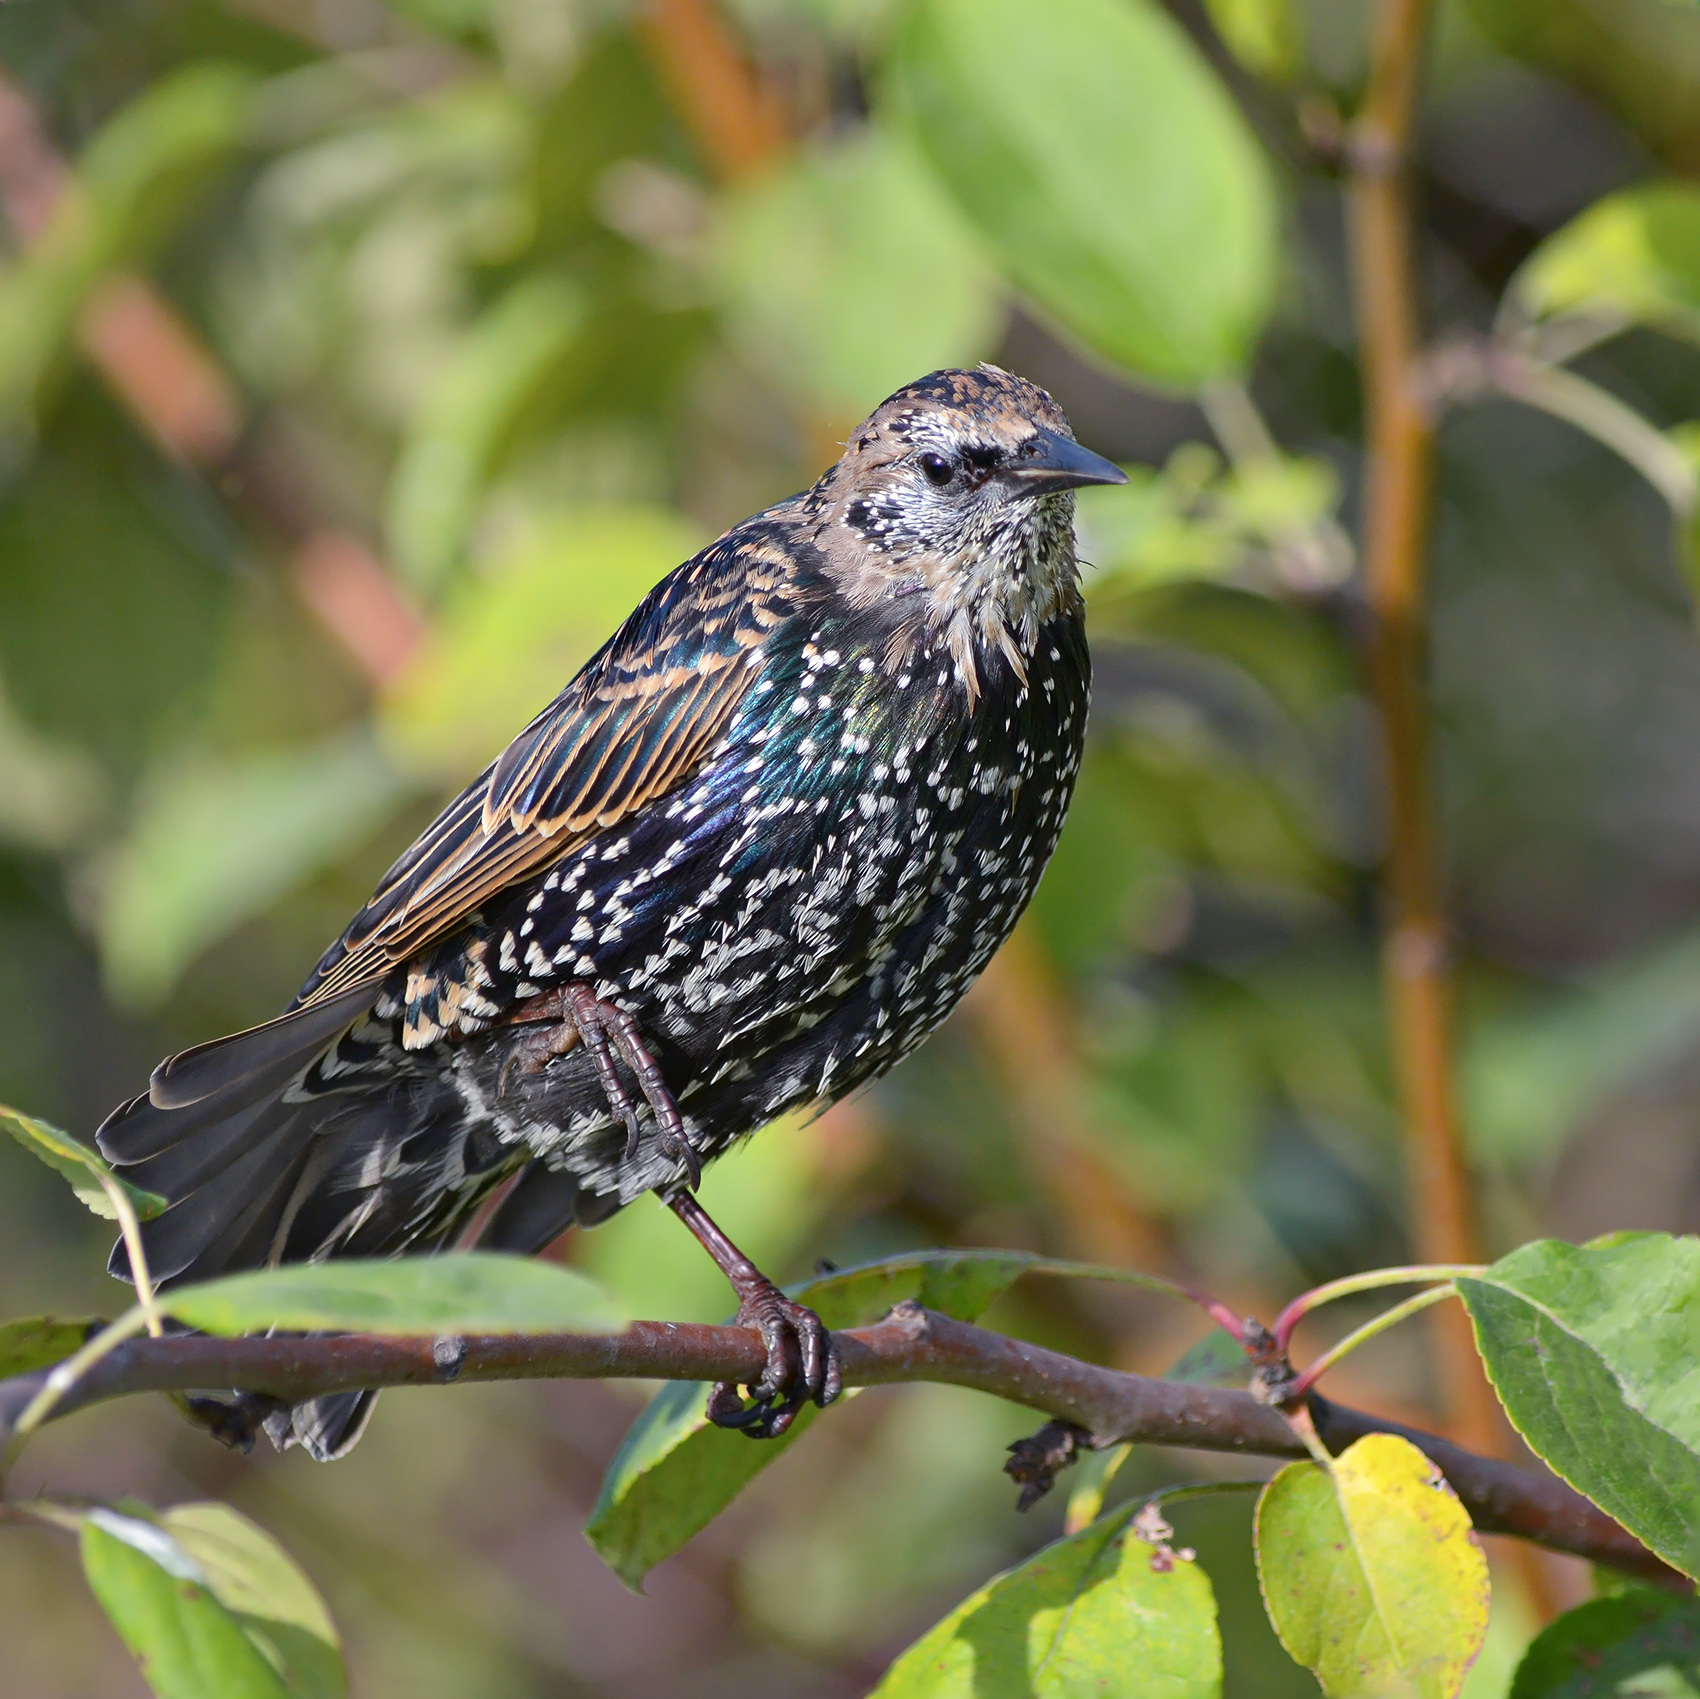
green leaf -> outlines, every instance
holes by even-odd
[[[1270,1617],[1285,1649],[1315,1674],[1328,1699],[1380,1699],[1395,1693],[1425,1699],[1455,1699],[1485,1636],[1490,1608],[1487,1564],[1463,1507],[1426,1456],[1399,1436],[1375,1434],[1358,1441],[1334,1461],[1331,1474],[1313,1463],[1290,1464],[1274,1477],[1258,1500],[1255,1531],[1260,1582]]]
[[[0,507],[0,664],[7,692],[31,729],[80,749],[113,780],[107,795],[128,798],[138,766],[212,706],[208,690],[231,629],[232,602],[249,565],[236,552],[235,528],[217,518],[216,497],[155,455],[138,452],[135,429],[92,383],[79,386],[27,469],[14,469]],[[93,868],[86,859],[78,869],[79,888]]]
[[[1299,14],[1290,0],[1205,0],[1205,9],[1222,42],[1242,65],[1257,75],[1273,81],[1290,81],[1300,69],[1302,58],[1302,32]]]
[[[150,1007],[165,998],[197,954],[364,840],[406,794],[411,782],[383,754],[366,731],[337,734],[319,744],[235,760],[193,759],[156,779],[107,865],[98,929],[106,983],[114,998],[131,1007]]]
[[[97,1319],[64,1320],[50,1314],[14,1320],[0,1325],[0,1380],[52,1366],[73,1354],[104,1324]]]
[[[163,1211],[168,1200],[119,1180],[97,1151],[45,1122],[0,1103],[0,1119],[20,1144],[69,1180],[77,1197],[94,1213],[106,1219],[116,1219],[116,1212],[99,1177],[118,1187],[129,1200],[139,1220],[149,1220]]]
[[[0,839],[32,849],[67,851],[98,818],[108,801],[106,776],[97,761],[70,742],[40,732],[17,714],[0,678]]]
[[[1164,1375],[1164,1379],[1189,1384],[1246,1386],[1253,1371],[1244,1347],[1226,1329],[1217,1327],[1189,1349]]]
[[[385,696],[379,719],[385,747],[411,769],[457,781],[498,754],[517,729],[548,703],[663,575],[695,552],[704,539],[683,517],[660,507],[610,506],[535,512],[511,530],[492,556],[451,586],[426,639]]]
[[[1576,1247],[1552,1239],[1528,1244],[1457,1287],[1470,1314],[1487,1372],[1514,1425],[1537,1456],[1670,1563],[1690,1574],[1700,1571],[1700,1354],[1696,1350],[1696,1318],[1700,1316],[1700,1238],[1626,1232]]]
[[[211,1500],[178,1505],[158,1515],[158,1523],[199,1566],[212,1592],[279,1673],[292,1699],[342,1699],[347,1689],[339,1634],[326,1606],[307,1575],[269,1534],[228,1506]]]
[[[216,1597],[204,1571],[173,1538],[152,1521],[99,1508],[82,1518],[81,1547],[85,1574],[98,1601],[140,1663],[142,1672],[159,1699],[291,1699],[282,1677]]]
[[[616,1575],[637,1590],[646,1574],[714,1519],[757,1473],[792,1445],[819,1412],[807,1405],[781,1439],[753,1444],[741,1434],[711,1427],[704,1414],[707,1385],[675,1382],[663,1388],[639,1416],[609,1466],[585,1533]],[[830,1330],[872,1323],[905,1298],[962,1320],[975,1320],[1035,1259],[1021,1253],[969,1251],[914,1253],[831,1274],[788,1289],[813,1308]]]
[[[1572,311],[1647,325],[1693,340],[1700,339],[1700,189],[1670,181],[1645,185],[1604,197],[1540,244],[1520,269],[1511,286],[1512,299],[1534,319]]]
[[[1158,7],[1140,0],[1052,0],[1042,8],[1019,0],[918,0],[899,29],[891,62],[890,91],[947,187],[1018,288],[1092,350],[1152,379],[1186,388],[1245,369],[1272,301],[1277,256],[1275,199],[1266,162],[1239,113],[1179,27]]]
[[[258,1270],[173,1290],[161,1297],[162,1309],[203,1332],[227,1335],[280,1330],[366,1332],[391,1335],[593,1333],[617,1332],[625,1322],[599,1288],[580,1275],[552,1264],[518,1256],[466,1252],[397,1260],[343,1260]]]
[[[1612,1699],[1632,1693],[1677,1697],[1700,1690],[1700,1602],[1647,1588],[1632,1588],[1607,1598],[1593,1600],[1564,1614],[1545,1628],[1528,1647],[1512,1682],[1508,1699]],[[1633,1677],[1667,1673],[1674,1679],[1662,1686],[1634,1684]]]
[[[1212,1588],[1196,1562],[1133,1536],[1132,1504],[1049,1546],[980,1589],[898,1658],[871,1699],[1086,1699],[1211,1699],[1221,1691],[1222,1657]]]
[[[257,84],[252,74],[231,65],[191,65],[157,81],[109,120],[87,146],[46,230],[18,263],[0,278],[0,417],[27,411],[49,366],[65,344],[80,307],[94,285],[118,266],[143,260],[164,243],[192,203],[192,191],[243,141]]]
[[[717,244],[717,267],[726,290],[731,331],[749,356],[814,407],[826,421],[852,423],[916,374],[941,367],[970,365],[993,349],[1001,320],[995,276],[907,137],[881,126],[851,139],[806,151],[790,167],[737,194],[726,207]]]
[[[1342,494],[1339,474],[1331,463],[1320,458],[1291,456],[1275,453],[1232,467],[1213,496],[1220,521],[1236,534],[1267,546],[1285,540],[1314,527],[1337,510]]]
[[[1128,486],[1082,491],[1076,501],[1084,553],[1095,569],[1089,584],[1096,595],[1107,589],[1138,588],[1191,579],[1217,579],[1244,566],[1250,558],[1290,551],[1309,539],[1313,551],[1319,527],[1334,513],[1340,494],[1338,474],[1323,460],[1273,454],[1230,469],[1204,444],[1193,442],[1178,447],[1161,472],[1130,466]],[[1319,561],[1312,571],[1336,572],[1349,562]]]
[[[587,304],[580,289],[564,278],[534,273],[513,286],[469,330],[434,383],[401,450],[390,489],[387,534],[394,559],[411,580],[426,591],[436,591],[460,558],[485,478],[516,416],[570,355],[586,322]]]
[[[1245,550],[1231,532],[1199,511],[1202,488],[1221,469],[1219,459],[1200,444],[1183,445],[1161,471],[1141,466],[1128,467],[1129,485],[1124,488],[1083,491],[1076,503],[1083,557],[1091,564],[1087,579],[1088,593],[1098,597],[1106,591],[1224,577],[1241,563]]]

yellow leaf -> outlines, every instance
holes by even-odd
[[[1260,1583],[1276,1633],[1293,1658],[1313,1670],[1329,1699],[1455,1699],[1486,1635],[1489,1600],[1488,1567],[1465,1510],[1427,1456],[1398,1435],[1367,1435],[1335,1460],[1331,1475],[1312,1463],[1288,1465],[1267,1485],[1259,1501],[1256,1529]]]

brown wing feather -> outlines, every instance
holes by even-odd
[[[789,562],[777,549],[729,550],[724,540],[665,579],[559,697],[525,729],[491,767],[454,800],[387,873],[373,897],[304,985],[296,1006],[319,1004],[358,982],[376,978],[465,920],[496,893],[537,873],[585,840],[687,782],[725,731],[758,670],[752,664],[763,638],[791,607]]]

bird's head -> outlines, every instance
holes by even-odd
[[[1064,413],[1042,388],[992,365],[970,370],[940,370],[909,384],[884,401],[850,436],[844,455],[811,492],[823,548],[851,597],[863,601],[905,590],[923,593],[930,627],[965,623],[998,643],[1028,635],[1076,591],[1072,490],[1083,485],[1126,483],[1123,471],[1076,442]]]

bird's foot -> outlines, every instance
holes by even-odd
[[[251,1451],[256,1437],[269,1416],[290,1407],[287,1402],[262,1393],[238,1392],[226,1399],[194,1394],[183,1395],[178,1401],[185,1415],[228,1448],[246,1453]]]
[[[761,1376],[747,1388],[752,1401],[746,1406],[735,1383],[723,1382],[712,1388],[706,1412],[714,1425],[738,1429],[754,1439],[776,1438],[789,1428],[806,1400],[824,1407],[834,1401],[842,1391],[842,1368],[834,1338],[814,1312],[786,1295],[740,1252],[691,1193],[681,1191],[666,1197],[667,1204],[708,1251],[729,1280],[739,1301],[735,1324],[757,1330],[763,1341],[767,1358]]]
[[[712,1389],[706,1410],[710,1420],[717,1426],[736,1429],[753,1439],[773,1439],[786,1432],[805,1402],[811,1400],[823,1407],[837,1399],[842,1389],[842,1372],[834,1339],[814,1311],[790,1298],[764,1278],[748,1284],[741,1295],[735,1324],[759,1331],[768,1357],[761,1379],[747,1388],[751,1401],[746,1405],[736,1384],[722,1381]]]
[[[522,1004],[507,1018],[517,1024],[548,1023],[546,1030],[521,1037],[503,1068],[503,1083],[512,1068],[529,1075],[542,1071],[554,1058],[569,1053],[582,1039],[590,1055],[609,1108],[626,1125],[625,1161],[635,1161],[641,1147],[641,1131],[637,1108],[615,1065],[616,1054],[634,1076],[653,1115],[657,1145],[663,1156],[684,1165],[692,1189],[701,1182],[700,1158],[687,1137],[681,1115],[656,1061],[642,1041],[633,1016],[611,1003],[598,999],[587,986],[573,984],[554,989]]]

